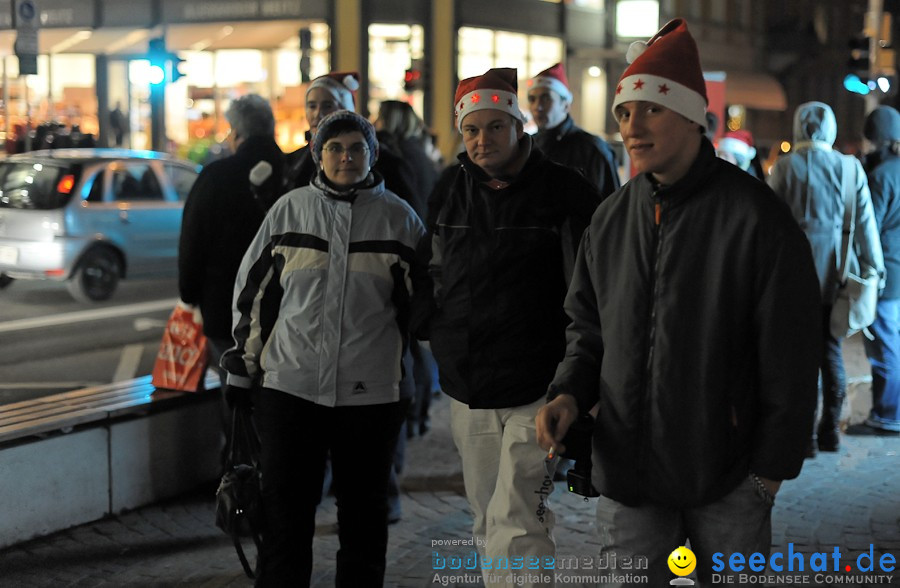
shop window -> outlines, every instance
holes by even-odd
[[[527,99],[527,87],[525,81],[550,66],[564,60],[564,45],[561,39],[553,37],[467,27],[460,27],[458,37],[459,51],[457,69],[459,80],[482,74],[488,69],[496,67],[514,67],[518,69],[520,107],[526,111]],[[534,125],[526,125],[526,129],[531,133],[534,129]]]
[[[659,27],[659,2],[655,0],[619,0],[616,5],[616,35],[620,38],[648,38],[654,35]]]
[[[459,79],[479,75],[491,67],[517,67],[520,81],[528,79],[547,67],[564,59],[564,46],[562,40],[554,37],[534,35],[468,27],[460,27],[458,39],[459,52],[457,69]]]
[[[380,102],[387,99],[409,101],[419,116],[423,116],[424,91],[425,78],[419,77],[418,83],[410,87],[406,85],[405,76],[407,70],[415,69],[423,76],[427,76],[428,72],[424,70],[424,29],[421,25],[387,24],[376,23],[369,26],[369,95],[368,110],[372,113],[378,112]]]

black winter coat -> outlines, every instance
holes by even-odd
[[[562,307],[578,241],[600,199],[595,189],[577,172],[548,160],[538,149],[533,149],[521,173],[506,187],[494,190],[483,183],[490,179],[462,153],[454,180],[443,186],[445,193],[435,193],[429,205],[429,234],[421,251],[427,259],[434,284],[435,313],[429,322],[431,346],[439,367],[442,389],[452,397],[474,408],[502,408],[526,405],[543,397],[564,350],[564,331],[568,321]],[[532,141],[527,135],[521,144],[526,149]]]
[[[655,186],[646,173],[637,176],[598,207],[581,245],[565,308],[572,322],[567,332],[567,348],[552,385],[551,397],[560,392],[573,394],[582,413],[600,402],[593,440],[593,484],[605,496],[628,505],[649,503],[682,508],[712,503],[746,481],[749,472],[778,481],[798,476],[813,425],[818,370],[822,345],[819,291],[810,245],[787,208],[764,184],[716,156],[710,143],[703,139],[700,153],[685,177],[668,188]]]
[[[248,137],[238,147],[234,155],[213,162],[204,167],[187,198],[184,208],[179,248],[179,290],[182,301],[200,307],[204,323],[204,332],[208,337],[230,338],[232,329],[232,303],[235,277],[244,254],[262,222],[266,211],[266,205],[254,197],[249,178],[250,170],[261,160],[267,160],[273,168],[273,173],[263,187],[263,193],[276,195],[280,190],[284,169],[284,155],[271,137]]]
[[[540,149],[553,161],[574,168],[583,174],[597,189],[604,198],[620,187],[615,155],[610,146],[601,138],[587,132],[575,125],[572,118],[569,116],[555,128],[538,132],[535,136],[535,141]]]

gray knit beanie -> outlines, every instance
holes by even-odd
[[[318,167],[321,160],[322,151],[323,147],[328,140],[338,135],[346,132],[359,131],[363,136],[369,149],[369,168],[371,169],[377,159],[379,151],[379,144],[374,126],[366,119],[360,115],[347,110],[339,110],[328,115],[319,123],[316,135],[312,140],[311,151],[314,161]]]

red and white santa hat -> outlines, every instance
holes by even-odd
[[[355,111],[355,105],[354,94],[360,87],[358,72],[334,72],[318,77],[312,80],[306,92],[307,97],[312,88],[323,88],[332,94],[334,98],[339,104],[341,109]]]
[[[567,102],[571,102],[573,97],[568,85],[568,81],[564,67],[562,63],[558,63],[539,73],[527,82],[529,90],[533,88],[547,88],[557,93]]]
[[[736,131],[731,131],[727,133],[718,142],[717,149],[729,152],[748,161],[755,157],[756,151],[752,135],[749,131],[741,129]]]
[[[647,42],[636,41],[629,47],[626,58],[630,64],[623,74],[618,83],[612,109],[622,103],[633,101],[646,101],[656,103],[678,113],[705,128],[706,124],[705,112],[708,101],[697,45],[688,30],[686,22],[679,18],[669,22]]]
[[[519,108],[517,93],[517,70],[513,68],[493,68],[479,76],[471,77],[460,81],[456,91],[454,107],[458,132],[462,132],[462,124],[464,117],[473,112],[486,109],[492,109],[506,112],[524,123],[526,119]]]

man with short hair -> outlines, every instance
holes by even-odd
[[[626,147],[639,174],[600,205],[584,235],[564,308],[572,321],[567,330],[567,350],[548,392],[549,402],[537,416],[537,437],[544,450],[563,451],[565,434],[576,418],[598,405],[593,431],[592,483],[601,494],[597,504],[597,524],[602,554],[615,561],[646,559],[647,586],[667,586],[672,576],[667,561],[671,553],[689,538],[701,585],[710,584],[713,553],[768,553],[771,545],[771,507],[782,480],[797,477],[802,465],[815,402],[820,329],[818,285],[808,242],[782,202],[762,183],[718,157],[703,133],[707,100],[698,51],[683,19],[665,25],[648,43],[635,44],[628,54],[636,57],[620,79],[612,106]]]
[[[596,186],[602,197],[606,197],[620,186],[615,155],[609,145],[601,138],[587,132],[575,125],[570,113],[573,98],[563,64],[557,63],[528,81],[528,101],[530,112],[539,130],[535,137],[536,145],[553,161],[575,168]]]
[[[451,397],[451,428],[462,462],[467,497],[474,516],[473,535],[486,539],[485,555],[493,560],[515,556],[541,558],[556,554],[552,534],[555,518],[547,502],[554,486],[535,440],[534,418],[564,347],[565,316],[561,308],[578,241],[600,199],[594,188],[577,172],[548,160],[523,130],[523,116],[518,107],[516,69],[500,68],[461,81],[455,94],[456,122],[466,148],[445,184],[436,189],[429,206],[428,235],[421,248],[433,279],[433,313],[425,325],[412,332],[430,336],[443,390]],[[486,586],[548,586],[527,582],[528,570],[496,570],[482,566]]]

